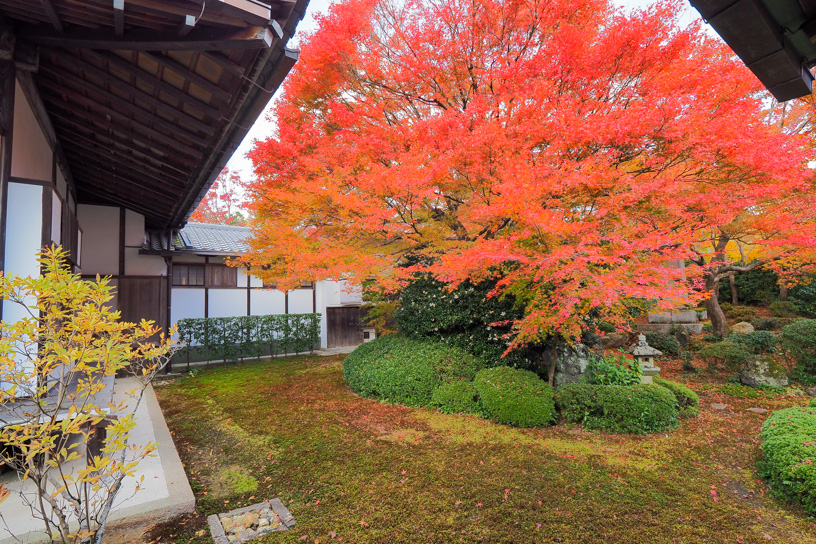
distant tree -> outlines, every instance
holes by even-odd
[[[681,29],[676,20],[681,1],[669,1],[626,15],[604,0],[405,0],[350,0],[334,5],[311,36],[277,106],[278,132],[250,151],[258,179],[253,184],[255,223],[253,250],[243,261],[284,287],[310,277],[344,278],[359,282],[373,277],[386,289],[397,287],[421,272],[452,286],[499,277],[494,293],[509,292],[526,305],[525,315],[516,322],[515,346],[552,334],[577,339],[590,317],[623,324],[630,300],[647,300],[670,308],[714,297],[712,282],[750,263],[722,265],[722,237],[741,228],[740,239],[762,244],[769,260],[780,262],[814,243],[806,206],[813,189],[807,164],[812,149],[806,137],[787,133],[766,120],[762,102],[767,95],[752,75],[719,40],[708,38],[697,23]],[[693,259],[701,265],[682,271],[665,267],[666,262]]]
[[[191,221],[205,223],[244,226],[248,224],[248,215],[245,207],[247,184],[237,172],[231,171],[225,166],[215,181],[190,218]]]
[[[42,523],[45,533],[57,543],[100,543],[105,533],[107,519],[120,492],[132,493],[139,490],[138,463],[155,451],[156,443],[134,444],[130,441],[137,409],[149,384],[175,350],[169,341],[152,342],[159,329],[150,322],[136,324],[121,322],[118,314],[107,307],[113,294],[106,278],[91,283],[70,272],[62,250],[46,249],[40,259],[43,274],[37,277],[0,276],[0,298],[7,301],[6,311],[23,317],[17,321],[2,322],[0,346],[0,462],[17,471],[23,485],[19,498],[30,508],[32,519]],[[134,390],[125,392],[132,400],[113,405],[103,400],[107,381],[119,372],[136,377]],[[105,424],[107,436],[92,447],[96,429]],[[137,481],[135,488],[122,489],[129,476]],[[0,486],[0,503],[11,495]]]

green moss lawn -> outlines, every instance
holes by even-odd
[[[405,408],[358,397],[344,384],[341,357],[299,357],[209,370],[156,387],[157,392],[198,501],[197,513],[154,528],[149,537],[160,542],[210,542],[205,516],[279,496],[297,518],[295,530],[266,537],[265,542],[414,542],[720,543],[751,542],[816,543],[816,524],[797,508],[774,499],[754,468],[759,455],[758,433],[765,416],[745,411],[748,407],[778,408],[806,404],[809,398],[737,398],[722,391],[721,384],[696,377],[690,384],[701,396],[701,415],[670,432],[646,437],[595,434],[561,425],[540,430],[518,430],[469,416],[444,415],[430,410]],[[711,410],[714,401],[730,404],[727,413]]]

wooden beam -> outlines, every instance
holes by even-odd
[[[83,82],[86,89],[98,93],[111,102],[128,109],[137,108],[135,100],[140,100],[147,103],[151,107],[180,122],[185,123],[200,132],[210,135],[214,134],[215,130],[211,125],[203,122],[182,111],[178,108],[164,102],[128,82],[123,81],[106,71],[96,67],[76,56],[61,50],[56,49],[51,51],[56,57],[61,58],[65,66],[69,65],[95,77],[108,84],[109,88],[116,88],[135,99],[133,104],[119,97],[100,87],[94,85],[75,73],[61,70],[53,72],[60,77],[75,78],[79,81]],[[220,119],[220,112],[214,112],[210,116]],[[143,110],[152,114],[149,110]]]
[[[194,15],[185,15],[184,21],[180,26],[178,33],[179,36],[182,37],[186,36],[194,29],[196,21]]]
[[[239,77],[243,76],[245,72],[245,69],[222,54],[218,52],[201,52],[202,56],[203,56],[222,67],[228,72]]]
[[[115,196],[119,202],[132,209],[136,206],[141,206],[144,210],[155,206],[160,207],[169,207],[174,201],[172,195],[162,193],[153,189],[149,189],[139,184],[136,179],[123,177],[121,173],[108,165],[86,160],[78,160],[82,157],[77,155],[77,162],[83,163],[76,168],[78,175],[81,171],[84,175],[82,190],[90,192],[89,187],[97,188],[96,194],[103,194],[110,198]],[[165,215],[160,211],[152,212],[159,216]]]
[[[87,119],[97,121],[103,126],[132,138],[147,147],[165,148],[168,153],[182,153],[200,161],[204,153],[199,149],[194,148],[137,121],[117,111],[102,105],[94,100],[65,87],[53,90],[43,88],[43,94],[49,97],[51,102],[56,102],[58,106],[69,112],[78,120]],[[67,97],[72,102],[66,102],[61,95]],[[110,121],[102,116],[111,116]],[[77,106],[84,106],[87,110]]]
[[[222,114],[220,110],[188,94],[167,82],[159,78],[154,74],[142,69],[137,65],[132,63],[113,53],[88,50],[83,50],[82,55],[132,73],[133,77],[147,83],[155,88],[192,107],[215,120],[220,120]],[[178,74],[185,78],[187,74]]]
[[[14,60],[16,67],[20,70],[31,72],[37,72],[39,67],[39,50],[37,46],[22,41],[18,43],[17,42],[14,53]]]
[[[14,105],[15,79],[15,65],[9,60],[0,60],[0,136],[10,134],[11,130]],[[2,153],[2,147],[0,147],[0,153]]]
[[[117,36],[124,36],[124,0],[113,0],[113,9],[114,27],[114,31]]]
[[[41,0],[42,6],[52,25],[57,32],[63,32],[64,28],[61,20],[57,12],[52,0]]]
[[[249,50],[270,48],[275,40],[273,33],[266,27],[249,27],[242,29],[221,30],[210,27],[204,27],[193,30],[185,37],[179,37],[176,32],[145,30],[133,30],[123,37],[104,29],[90,32],[86,29],[58,33],[52,30],[43,29],[38,25],[19,25],[18,34],[25,37],[26,41],[39,45],[72,49],[82,49],[160,51],[180,50],[189,51]]]

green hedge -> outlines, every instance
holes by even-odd
[[[699,397],[693,390],[683,384],[663,379],[659,377],[653,377],[654,384],[667,389],[673,394],[678,404],[680,412],[680,417],[696,417],[699,413]]]
[[[816,455],[816,408],[793,407],[774,412],[765,422],[760,434],[761,446],[764,456],[760,464],[760,471],[769,481],[772,488],[779,497],[797,502],[812,516],[816,516]]]
[[[672,392],[665,388],[657,385],[618,386],[610,385],[572,384],[559,387],[554,396],[556,405],[565,421],[582,424],[586,428],[622,433],[643,434],[658,432],[678,426],[678,404]]]
[[[387,401],[412,406],[428,406],[431,402],[433,393],[441,384],[458,379],[472,379],[481,367],[479,361],[459,348],[434,341],[412,339],[396,335],[387,335],[360,346],[347,356],[343,363],[344,375],[347,382],[354,391],[363,396],[380,398]]]
[[[270,354],[297,353],[313,350],[320,340],[320,313],[310,314],[288,314],[211,318],[196,318],[180,319],[177,324],[178,339],[187,345],[180,351],[180,357],[188,356],[193,349],[204,350],[208,361],[213,360],[235,361],[239,358],[253,358],[261,356],[267,349]]]
[[[538,377],[535,373],[505,366],[482,370],[475,376],[474,385],[479,395],[483,409],[488,416],[497,422],[520,427],[539,427],[552,423],[555,418],[552,387]]]
[[[461,413],[480,414],[482,411],[478,397],[478,393],[473,382],[461,380],[454,380],[449,383],[445,383],[436,388],[432,393],[431,404],[441,412],[451,414]]]

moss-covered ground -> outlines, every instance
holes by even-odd
[[[341,357],[300,357],[209,370],[156,387],[159,398],[197,498],[197,513],[153,528],[148,537],[157,542],[210,542],[205,516],[279,496],[298,519],[293,531],[267,536],[265,542],[499,543],[554,542],[581,543],[718,543],[753,542],[816,543],[816,524],[799,509],[774,499],[755,469],[760,452],[757,436],[765,416],[745,411],[752,406],[772,410],[807,403],[807,398],[770,397],[739,399],[722,392],[719,383],[700,378],[685,381],[701,395],[701,417],[683,421],[677,430],[646,437],[596,434],[561,425],[540,430],[513,429],[471,416],[445,415],[433,411],[389,405],[355,395],[343,381]],[[728,403],[729,411],[714,411],[711,403]]]

